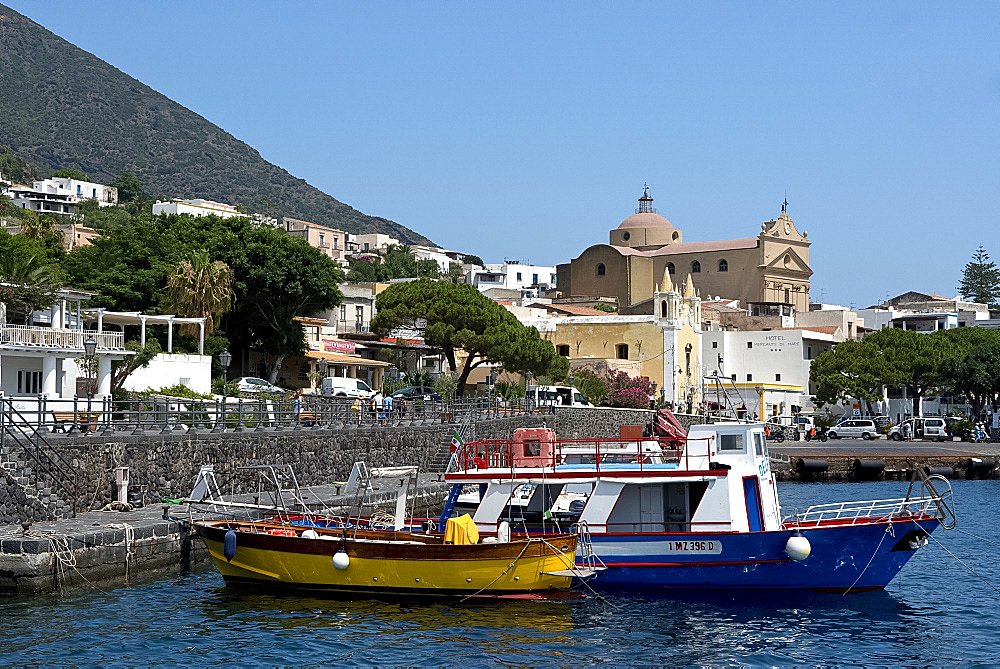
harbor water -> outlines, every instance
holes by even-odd
[[[937,530],[885,591],[843,595],[799,593],[615,593],[569,602],[510,601],[354,600],[286,596],[227,588],[214,569],[100,592],[91,588],[41,598],[0,601],[0,657],[4,664],[171,665],[325,665],[334,663],[394,665],[563,665],[588,663],[698,665],[878,664],[889,665],[999,664],[1000,594],[993,588],[1000,588],[1000,524],[997,520],[1000,481],[955,481],[954,486],[959,524],[955,531]],[[818,503],[904,496],[906,483],[780,484],[779,489],[784,514]]]

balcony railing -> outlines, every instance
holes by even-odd
[[[0,329],[0,345],[20,347],[43,348],[76,349],[83,351],[84,340],[89,336],[94,336],[98,351],[124,350],[124,334],[119,332],[103,332],[67,330],[55,328],[15,325],[2,325]]]
[[[340,320],[335,322],[338,333],[367,333],[371,332],[369,322],[359,321]]]

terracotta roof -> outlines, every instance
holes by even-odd
[[[653,228],[666,228],[675,229],[670,221],[658,213],[652,212],[639,212],[625,219],[618,227],[618,229]]]
[[[612,314],[589,307],[572,305],[563,305],[547,304],[543,307],[550,312],[562,313],[575,316],[607,316]]]
[[[775,330],[800,330],[811,331],[833,335],[840,329],[839,326],[811,326],[807,327],[793,327],[787,328],[783,327],[777,328],[772,328]]]
[[[686,242],[668,245],[646,253],[650,256],[658,256],[700,252],[717,251],[756,248],[759,241],[757,237],[743,239],[697,242]]]
[[[613,245],[608,245],[613,249],[617,251],[622,255],[629,255],[648,256],[649,254],[634,248],[629,247],[625,247]]]

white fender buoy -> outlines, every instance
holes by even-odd
[[[350,560],[345,550],[342,548],[332,557],[332,562],[334,567],[339,570],[344,570],[349,566]]]
[[[499,525],[496,539],[498,543],[510,543],[510,527],[508,521],[502,521]]]
[[[312,529],[306,529],[300,534],[301,538],[312,539],[318,539],[319,537],[318,533]]]
[[[790,536],[786,543],[785,552],[791,560],[799,562],[805,560],[811,553],[811,545],[808,539],[804,536],[800,534]]]

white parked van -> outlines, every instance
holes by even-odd
[[[580,391],[574,388],[563,386],[528,386],[525,398],[536,405],[546,405],[584,407],[593,406]]]
[[[363,380],[349,377],[327,377],[322,380],[322,394],[343,397],[362,398],[367,399],[375,395],[375,391]]]

